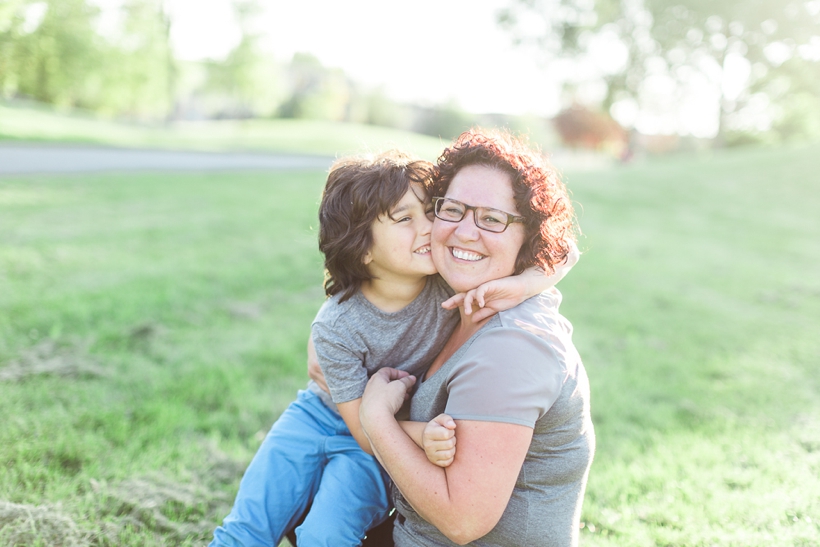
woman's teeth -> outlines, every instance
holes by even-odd
[[[426,254],[430,252],[431,250],[430,246],[427,246],[420,248],[415,251],[414,252],[414,253],[419,254]]]
[[[452,251],[453,256],[459,259],[470,261],[477,261],[483,259],[484,255],[479,254],[461,250],[453,248]]]

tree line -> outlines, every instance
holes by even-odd
[[[149,122],[212,118],[295,118],[355,122],[407,129],[450,139],[471,124],[483,121],[452,103],[426,107],[396,103],[381,89],[364,88],[339,69],[325,66],[310,53],[298,53],[285,63],[260,48],[261,36],[252,23],[260,8],[256,0],[234,0],[233,5],[242,38],[224,59],[192,62],[175,59],[171,45],[171,20],[162,0],[123,0],[116,24],[106,30],[100,27],[101,8],[89,0],[0,0],[0,97],[29,99],[63,108],[80,109],[119,119]],[[515,125],[516,119],[509,117],[506,125]]]
[[[500,123],[515,128],[546,123],[507,116],[492,118],[462,111],[455,103],[425,107],[395,103],[383,90],[362,87],[340,69],[325,66],[311,54],[299,53],[283,63],[261,49],[261,37],[252,24],[260,9],[257,0],[232,0],[242,38],[224,59],[194,62],[176,60],[170,43],[172,22],[162,0],[121,0],[117,24],[107,30],[100,28],[100,9],[92,0],[0,0],[0,98],[27,98],[65,108],[79,108],[116,118],[146,121],[206,118],[284,117],[356,122],[402,128],[448,138],[474,123]],[[596,46],[622,51],[621,61],[601,68],[597,81],[604,90],[594,102],[578,101],[579,89],[590,82],[567,80],[567,108],[558,129],[578,133],[580,125],[598,127],[598,140],[609,138],[612,114],[625,127],[638,126],[641,114],[668,115],[678,107],[695,82],[715,90],[719,141],[731,144],[756,139],[820,138],[820,0],[511,0],[498,21],[519,43],[537,47],[547,62],[588,60]],[[649,88],[660,82],[668,89],[660,104]],[[573,137],[579,142],[589,141],[589,134]]]

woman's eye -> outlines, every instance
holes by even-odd
[[[498,218],[490,215],[487,215],[483,217],[483,222],[487,223],[488,224],[498,224],[503,222]]]

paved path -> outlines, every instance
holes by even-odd
[[[0,143],[0,174],[65,173],[112,171],[185,171],[327,169],[334,158],[318,156],[273,154],[245,152],[203,152],[130,149],[80,145],[13,143]]]

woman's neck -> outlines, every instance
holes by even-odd
[[[463,307],[460,307],[461,320],[442,349],[425,374],[425,379],[436,373],[443,365],[446,361],[450,359],[461,346],[474,334],[492,318],[490,317],[486,318],[478,322],[473,322],[472,317],[467,315],[464,311]]]
[[[422,291],[426,285],[427,278],[426,276],[414,281],[396,280],[387,281],[380,279],[372,279],[363,283],[361,287],[362,293],[369,302],[384,312],[391,313],[399,311],[411,303]]]

